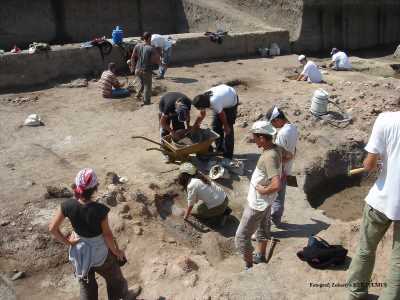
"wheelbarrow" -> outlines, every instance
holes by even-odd
[[[209,129],[199,129],[207,134],[207,138],[198,142],[193,142],[193,144],[188,145],[184,145],[174,142],[171,135],[164,136],[161,143],[158,142],[143,136],[132,136],[133,139],[137,139],[140,138],[160,146],[159,148],[147,148],[146,151],[156,150],[168,155],[171,161],[187,161],[190,155],[194,154],[203,156],[215,156],[220,154],[217,152],[210,152],[209,150],[212,143],[219,138],[219,134]]]

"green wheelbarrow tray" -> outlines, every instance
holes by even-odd
[[[188,156],[192,154],[209,155],[218,155],[218,153],[210,153],[209,149],[212,143],[219,138],[219,135],[215,132],[209,129],[201,129],[200,132],[204,139],[189,145],[184,145],[174,142],[171,135],[168,135],[162,138],[162,143],[157,142],[151,139],[141,136],[134,136],[131,138],[140,138],[156,144],[160,146],[160,148],[150,148],[146,149],[147,151],[154,150],[160,151],[169,156],[174,160],[187,160]],[[193,140],[195,141],[199,134],[195,132],[191,135],[193,135]]]

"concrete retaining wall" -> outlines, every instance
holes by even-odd
[[[120,70],[126,68],[125,59],[116,45],[112,52],[102,60],[99,49],[95,48],[81,49],[78,44],[71,45],[54,47],[51,52],[32,54],[25,53],[17,54],[7,54],[0,56],[0,93],[6,91],[35,85],[46,84],[54,80],[58,81],[83,76],[98,76],[100,72],[104,70],[110,61],[115,62]],[[289,51],[289,35],[286,30],[271,32],[255,32],[231,34],[225,38],[222,44],[213,43],[208,38],[201,34],[184,34],[172,35],[178,42],[174,45],[172,63],[177,64],[192,61],[203,61],[213,59],[222,59],[255,55],[258,47],[269,47],[272,42],[278,43],[284,53]]]

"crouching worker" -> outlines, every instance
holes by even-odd
[[[76,199],[70,199],[63,202],[54,217],[49,226],[49,230],[56,240],[69,246],[69,258],[75,268],[75,275],[79,279],[80,287],[80,300],[98,300],[98,288],[95,273],[101,275],[106,281],[108,295],[108,299],[128,299],[132,296],[128,293],[127,282],[123,276],[119,265],[119,261],[125,261],[125,255],[123,251],[119,250],[114,240],[108,221],[108,214],[110,209],[106,206],[92,200],[93,194],[97,191],[98,183],[95,172],[91,169],[83,169],[77,175],[75,181],[74,190]],[[73,234],[66,236],[60,231],[60,227],[66,217],[69,219],[74,230]]]
[[[169,134],[171,134],[175,139],[177,132],[182,130],[186,132],[190,130],[190,118],[191,100],[185,95],[181,93],[175,92],[169,92],[162,96],[159,103],[159,106],[160,134],[161,138]]]
[[[186,191],[187,195],[188,206],[184,215],[185,221],[191,214],[203,219],[208,219],[216,217],[223,217],[228,214],[229,215],[230,210],[228,207],[228,199],[226,194],[221,187],[197,171],[196,167],[190,163],[183,163],[180,168],[180,174],[178,178],[178,182],[183,188]]]
[[[311,83],[321,83],[322,81],[322,75],[317,65],[312,61],[307,59],[308,58],[304,55],[300,55],[298,58],[299,63],[304,67],[302,72],[301,73],[297,78],[298,81],[307,81]]]
[[[250,268],[256,263],[266,262],[266,250],[268,239],[270,238],[271,216],[271,207],[273,202],[276,198],[281,186],[280,176],[282,171],[280,154],[277,147],[273,142],[273,137],[276,133],[276,129],[267,121],[258,121],[253,124],[251,131],[256,144],[263,151],[259,159],[256,167],[252,175],[245,208],[235,236],[235,243],[246,264],[246,269]],[[256,232],[256,239],[258,243],[256,252],[253,258],[253,249],[251,241],[251,235]]]
[[[130,94],[129,90],[125,88],[121,88],[124,86],[118,80],[116,76],[116,67],[115,63],[110,62],[108,66],[108,70],[107,70],[103,72],[100,80],[99,81],[99,85],[101,89],[102,93],[103,98],[121,98],[129,96]]]

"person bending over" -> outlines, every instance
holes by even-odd
[[[199,126],[206,116],[206,109],[210,107],[213,111],[212,129],[221,136],[216,142],[217,151],[222,151],[225,158],[232,159],[234,151],[234,130],[233,126],[235,123],[237,115],[237,110],[239,102],[239,98],[235,90],[231,87],[225,84],[221,84],[212,88],[204,93],[197,96],[193,99],[193,105],[201,112],[194,125],[195,128]]]
[[[187,193],[188,206],[184,215],[185,221],[191,214],[200,218],[207,219],[221,216],[223,217],[228,207],[228,199],[226,194],[221,187],[197,171],[196,167],[190,163],[185,163],[180,166],[179,173],[178,182]]]
[[[159,105],[160,134],[161,138],[169,134],[170,134],[174,137],[176,136],[178,131],[187,129],[186,131],[190,130],[190,112],[192,103],[190,99],[185,95],[181,93],[175,92],[169,92],[161,97]]]

